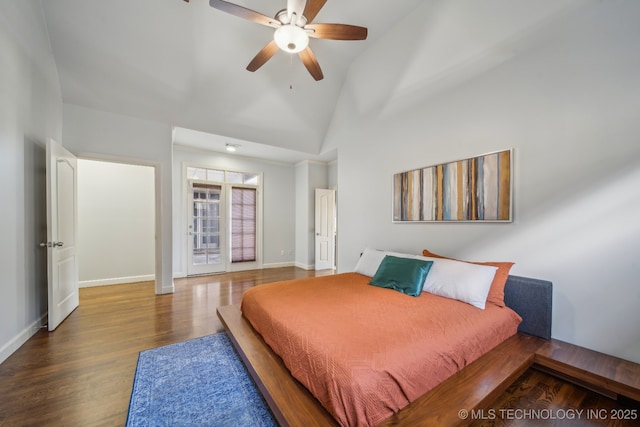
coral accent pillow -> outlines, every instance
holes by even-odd
[[[480,265],[497,267],[494,279],[491,284],[487,298],[487,301],[501,307],[505,307],[504,298],[504,289],[511,267],[515,264],[512,262],[476,262],[456,259],[436,254],[424,249],[423,252],[423,256],[428,257],[455,260]]]

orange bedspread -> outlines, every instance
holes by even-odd
[[[418,297],[411,297],[395,291],[368,285],[370,278],[356,273],[343,274],[301,279],[258,286],[245,292],[242,303],[242,312],[271,348],[281,357],[293,376],[301,381],[342,426],[373,426],[387,418],[515,333],[521,318],[512,310],[488,304],[484,311],[461,302],[425,293]]]

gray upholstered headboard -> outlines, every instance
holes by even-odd
[[[551,338],[552,302],[552,283],[548,281],[517,276],[510,275],[505,286],[505,304],[519,314],[523,319],[517,331],[524,333],[547,339]]]

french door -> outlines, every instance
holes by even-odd
[[[189,181],[189,205],[190,217],[188,235],[189,246],[188,259],[188,275],[209,274],[226,271],[227,255],[225,240],[225,204],[223,186],[195,181]]]

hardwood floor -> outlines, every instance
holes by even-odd
[[[139,351],[222,331],[223,327],[216,314],[216,307],[239,303],[244,291],[259,284],[302,277],[314,276],[317,272],[291,268],[280,268],[175,280],[175,294],[155,296],[152,282],[81,289],[79,307],[52,334],[43,329],[35,335],[0,366],[0,426],[122,426],[125,421]],[[530,369],[491,406],[496,410],[503,408],[528,408],[536,401],[562,408],[634,408],[629,405],[611,400],[538,371]],[[525,425],[529,424],[500,420],[484,420],[480,425]],[[556,420],[535,425],[566,425]],[[332,271],[321,271],[318,275],[332,274]],[[639,425],[637,420],[625,425]]]
[[[0,365],[0,426],[124,426],[139,351],[222,331],[223,327],[215,313],[218,306],[239,303],[243,292],[258,284],[316,275],[315,271],[307,271],[295,268],[279,268],[175,280],[175,294],[155,296],[153,282],[80,289],[80,305],[54,332],[40,331]],[[322,271],[317,273],[323,275],[333,271]]]
[[[486,410],[481,412],[471,426],[478,427],[501,426],[505,427],[534,425],[541,426],[640,426],[640,408],[637,402],[626,400],[617,401],[550,375],[537,369],[532,368],[528,370],[515,382]]]

